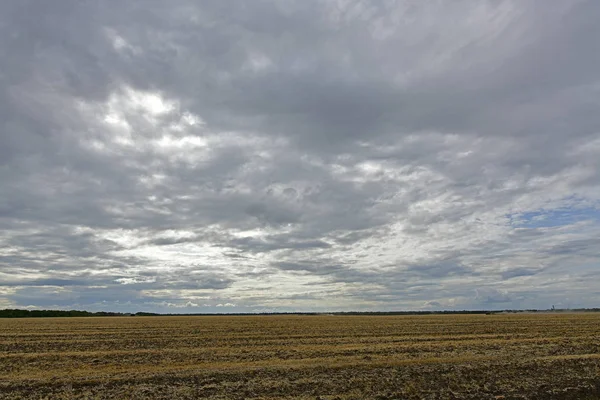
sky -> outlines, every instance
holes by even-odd
[[[172,313],[509,309],[600,307],[600,3],[594,0],[486,1],[213,0],[35,1],[0,1],[0,308],[40,308]]]

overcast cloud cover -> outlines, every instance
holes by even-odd
[[[0,306],[125,311],[204,312],[521,308],[594,307],[600,303],[600,1],[490,1],[244,1],[55,1],[0,1]]]

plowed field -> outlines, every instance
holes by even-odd
[[[0,399],[37,398],[60,399],[83,398],[91,399],[134,398],[188,399],[197,398],[224,399],[422,399],[600,399],[600,313],[543,314],[396,316],[225,316],[203,317],[132,317],[9,319],[0,320]]]

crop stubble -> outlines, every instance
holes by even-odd
[[[24,398],[159,398],[270,399],[287,398],[310,399],[418,398],[495,399],[593,399],[600,398],[600,313],[395,316],[276,316],[128,317],[20,319],[0,319],[0,399]]]

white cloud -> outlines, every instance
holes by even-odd
[[[115,5],[54,3],[47,7],[0,5],[0,28],[14,33],[2,36],[2,77],[0,159],[0,304],[154,311],[178,309],[208,311],[446,308],[529,308],[560,304],[595,306],[600,299],[591,282],[597,279],[600,223],[599,60],[594,41],[600,9],[592,2],[552,4],[542,10],[530,1],[426,3],[260,2],[250,9],[235,1],[227,6],[180,1],[167,5],[131,1]],[[37,25],[16,24],[21,14],[44,16]]]

